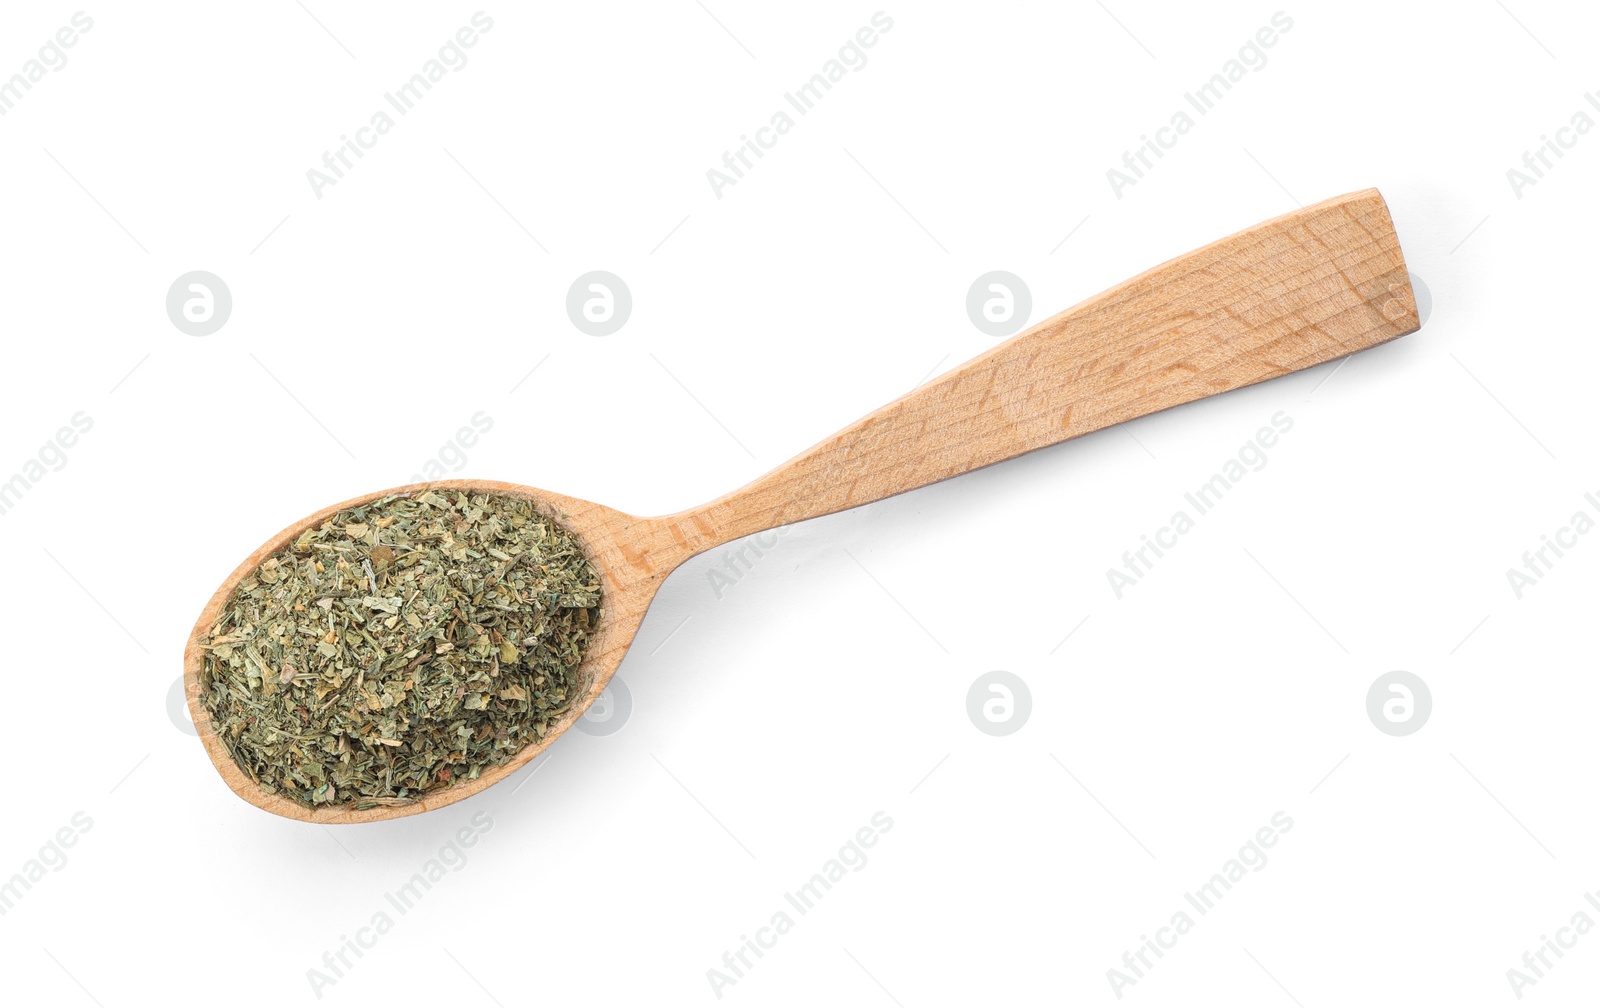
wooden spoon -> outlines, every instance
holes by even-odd
[[[1419,329],[1419,320],[1397,236],[1381,194],[1370,189],[1331,199],[1249,228],[1145,272],[1025,331],[977,358],[896,400],[753,482],[701,507],[665,517],[638,517],[584,500],[515,484],[470,480],[447,481],[368,494],[315,512],[271,538],[241,564],[210,599],[191,634],[184,659],[188,703],[203,744],[229,788],[261,809],[294,819],[327,824],[365,822],[406,816],[466,799],[518,771],[580,717],[604,689],[625,654],[659,586],[671,571],[694,555],[753,533],[862,505],[1147,414],[1333,360]],[[346,508],[428,486],[526,496],[580,537],[602,580],[602,617],[578,673],[589,688],[541,743],[527,745],[506,764],[403,805],[357,810],[348,806],[307,807],[264,791],[241,771],[218,738],[201,697],[202,648],[210,629],[239,583],[295,538]]]

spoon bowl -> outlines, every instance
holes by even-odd
[[[185,682],[188,706],[202,742],[228,787],[241,797],[263,809],[290,818],[327,824],[363,822],[412,815],[459,801],[516,772],[570,727],[600,695],[619,665],[639,627],[661,580],[691,554],[661,539],[659,520],[635,517],[589,501],[510,483],[475,480],[451,480],[405,486],[366,495],[319,510],[280,531],[241,563],[211,598],[192,631],[185,653]],[[408,804],[360,809],[349,806],[308,807],[287,797],[267,793],[238,766],[217,734],[203,698],[202,666],[206,641],[213,626],[240,585],[268,559],[293,543],[306,530],[318,527],[341,512],[384,497],[418,493],[428,490],[465,491],[528,499],[539,511],[576,535],[601,579],[601,615],[575,677],[585,690],[539,742],[523,746],[507,763],[487,769],[476,779],[425,793]]]
[[[1338,359],[1421,327],[1398,238],[1381,194],[1370,189],[1323,201],[1239,232],[1145,272],[1046,320],[894,401],[737,491],[679,514],[645,519],[573,497],[514,484],[472,480],[441,481],[368,494],[306,516],[267,541],[231,573],[202,612],[185,649],[185,679],[189,706],[202,743],[227,785],[248,803],[289,818],[325,824],[367,822],[410,815],[464,800],[518,771],[570,727],[600,695],[619,666],[662,580],[687,558],[737,538],[872,502],[1161,410]],[[432,489],[473,491],[528,498],[546,515],[579,537],[601,580],[600,619],[576,673],[585,691],[538,742],[527,744],[503,764],[400,805],[306,807],[286,797],[269,794],[239,768],[218,736],[202,697],[204,652],[209,632],[241,583],[272,555],[342,511],[383,497]]]

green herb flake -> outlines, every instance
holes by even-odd
[[[243,580],[209,633],[202,672],[203,696],[219,736],[240,768],[268,792],[308,805],[398,806],[507,762],[524,744],[541,739],[587,688],[577,672],[601,613],[601,583],[579,540],[525,498],[432,488],[417,495],[392,495],[345,511],[305,533]]]

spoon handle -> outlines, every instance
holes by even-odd
[[[1370,188],[1322,202],[1262,223],[1160,265],[1056,315],[865,417],[753,482],[717,500],[668,519],[692,553],[777,526],[860,506],[1150,413],[1327,362],[1419,329],[1420,324],[1398,239],[1380,192]]]

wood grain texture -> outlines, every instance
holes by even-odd
[[[1373,188],[1325,201],[1245,230],[1163,264],[1068,309],[866,417],[753,483],[679,517],[685,542],[700,550],[759,531],[865,504],[1144,415],[1332,360],[1416,330],[1420,325],[1397,236],[1381,194]]]
[[[266,542],[233,572],[204,609],[185,650],[188,703],[203,744],[227,785],[247,802],[289,818],[332,824],[394,819],[461,801],[517,771],[563,733],[600,694],[622,660],[662,579],[698,552],[756,532],[872,502],[1144,415],[1319,364],[1415,331],[1420,324],[1397,237],[1381,195],[1370,189],[1324,201],[1240,232],[1148,271],[1034,326],[972,361],[900,398],[744,487],[702,506],[660,518],[637,517],[577,498],[512,484],[483,481],[445,481],[364,495],[305,517]],[[226,753],[201,699],[202,652],[210,629],[240,581],[305,530],[330,519],[340,510],[393,493],[420,491],[430,486],[526,496],[581,538],[602,579],[602,619],[579,671],[589,688],[541,744],[524,747],[505,765],[404,806],[372,809],[309,808],[262,791]]]

